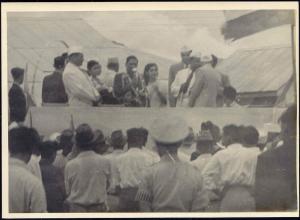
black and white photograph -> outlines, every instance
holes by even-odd
[[[33,3],[1,3],[2,111],[2,202],[3,217],[11,218],[56,216],[68,218],[79,217],[188,217],[299,216],[299,173],[298,82],[299,78],[298,55],[299,14],[297,2],[237,2],[210,3],[194,2],[145,2]]]

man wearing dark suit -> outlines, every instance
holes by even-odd
[[[42,102],[45,103],[68,103],[68,97],[65,90],[64,84],[62,78],[62,73],[64,69],[65,65],[65,58],[61,56],[59,56],[54,59],[54,64],[55,70],[52,74],[45,77],[43,81],[42,92]]]
[[[23,83],[24,79],[24,69],[16,67],[16,68],[11,69],[11,74],[12,76],[14,81],[12,86],[9,91],[9,100],[10,118],[10,122],[12,122],[21,123],[25,121],[25,119],[27,111],[26,97],[23,90],[20,85]]]
[[[283,142],[283,145],[263,153],[258,158],[256,172],[255,194],[256,206],[256,211],[282,211],[297,210],[297,195],[296,172],[296,113],[297,109],[295,104],[284,112],[279,119],[281,123],[281,134]]]
[[[191,49],[186,46],[184,46],[181,50],[181,54],[180,52],[181,58],[181,62],[171,65],[169,70],[168,85],[168,92],[169,106],[171,107],[175,107],[176,105],[176,97],[174,97],[171,93],[171,86],[175,79],[178,72],[184,69],[188,68],[188,64],[190,57],[189,57],[192,51]]]

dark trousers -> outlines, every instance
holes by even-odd
[[[125,188],[121,189],[119,197],[119,211],[122,212],[138,212],[139,210],[139,205],[138,201],[135,201],[135,197],[138,190],[138,187],[132,187],[128,188]]]

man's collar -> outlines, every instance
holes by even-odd
[[[9,163],[12,164],[24,167],[26,167],[26,163],[23,161],[17,158],[11,157],[9,159]]]

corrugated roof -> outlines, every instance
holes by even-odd
[[[262,92],[273,91],[275,92],[288,81],[291,76],[293,72],[292,59],[292,52],[291,47],[286,47],[283,46],[279,47],[272,47],[257,49],[249,49],[241,50],[237,51],[228,58],[222,61],[217,67],[220,71],[229,76],[232,85],[236,88],[238,92],[242,93],[253,92]]]
[[[169,66],[173,63],[173,61],[154,55],[131,49],[111,41],[103,36],[81,18],[76,18],[27,18],[8,17],[8,40],[8,71],[12,68],[17,66],[25,68],[27,62],[28,64],[28,80],[32,82],[34,73],[37,71],[35,82],[35,89],[34,96],[37,103],[41,103],[41,83],[44,77],[53,70],[53,59],[67,50],[65,46],[59,41],[65,41],[69,46],[78,45],[83,47],[83,52],[85,57],[84,68],[86,67],[86,62],[91,59],[96,59],[101,63],[104,71],[106,67],[108,57],[115,56],[119,57],[120,65],[120,71],[124,71],[124,66],[125,60],[128,55],[136,55],[139,59],[139,71],[142,72],[145,65],[151,62],[156,62],[159,67],[159,79],[167,79]],[[8,78],[11,83],[11,76],[8,72]]]

